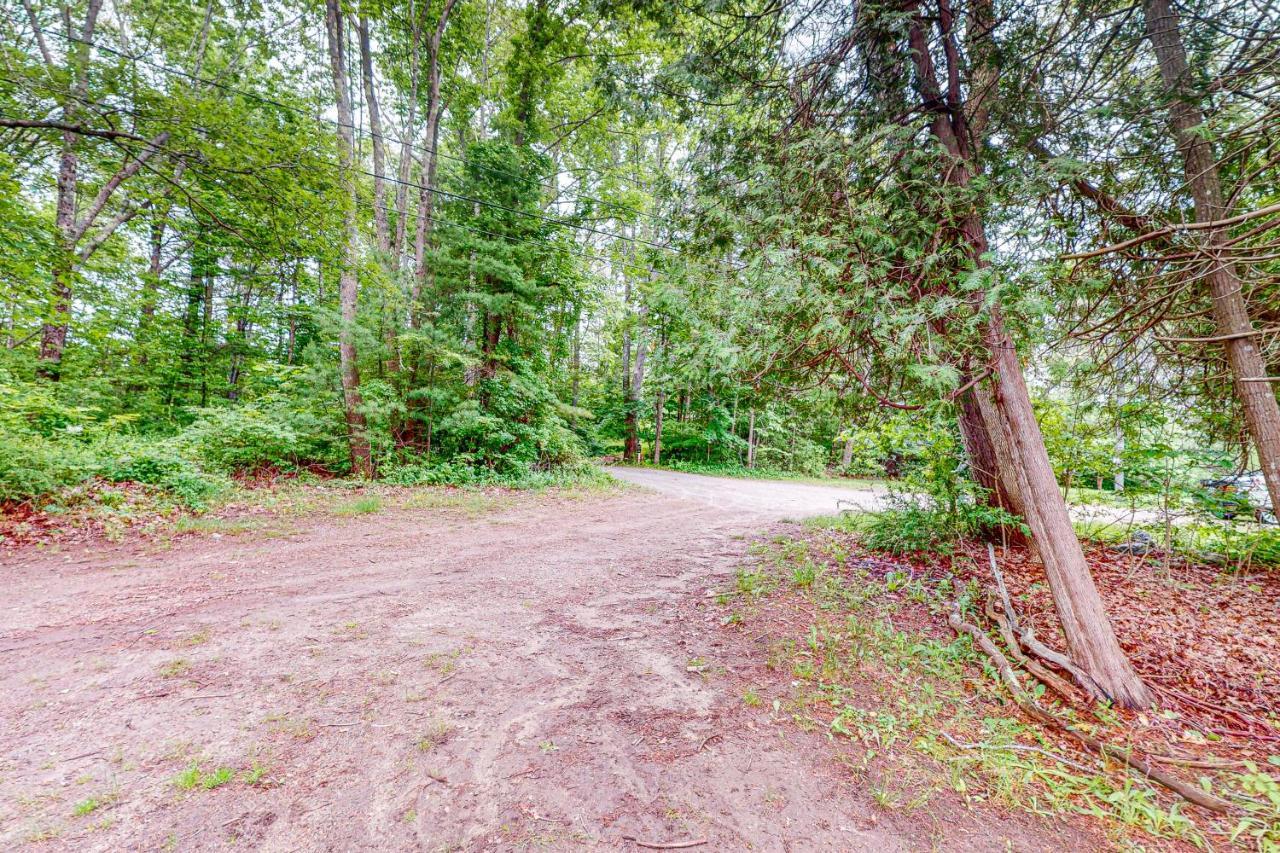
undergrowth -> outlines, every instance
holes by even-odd
[[[1204,771],[1199,784],[1246,806],[1240,815],[1226,819],[1196,811],[1113,762],[1056,741],[1044,730],[1017,718],[988,659],[966,637],[956,638],[944,625],[954,595],[948,577],[918,576],[914,567],[867,553],[844,536],[827,534],[819,527],[849,529],[848,519],[812,526],[802,538],[781,537],[754,547],[755,565],[740,569],[733,589],[721,595],[720,604],[732,612],[722,621],[731,627],[763,619],[776,596],[797,596],[808,604],[809,626],[775,639],[766,662],[793,686],[772,702],[774,711],[802,728],[827,732],[842,763],[865,783],[881,807],[908,811],[925,807],[931,798],[949,790],[971,805],[990,803],[1051,818],[1068,812],[1097,819],[1114,842],[1141,848],[1148,837],[1175,840],[1208,850],[1228,843],[1262,851],[1280,851],[1280,756],[1271,756],[1269,765],[1245,762],[1234,769]],[[1033,690],[1063,718],[1120,743],[1127,739],[1123,724],[1104,706],[1086,712],[1053,703],[1038,684]]]

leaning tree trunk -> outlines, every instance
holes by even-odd
[[[1266,364],[1258,345],[1257,332],[1248,313],[1241,276],[1235,264],[1225,258],[1229,233],[1223,227],[1202,230],[1200,240],[1204,256],[1211,261],[1208,282],[1218,337],[1223,337],[1223,344],[1248,429],[1255,446],[1273,507],[1280,508],[1280,406],[1266,377]],[[1199,131],[1206,120],[1191,89],[1192,81],[1176,15],[1168,0],[1145,0],[1146,32],[1153,46],[1164,85],[1170,96],[1169,110],[1175,141],[1183,159],[1186,182],[1194,200],[1197,223],[1212,223],[1221,219],[1225,212],[1219,171],[1211,139]]]
[[[986,316],[985,341],[993,374],[994,408],[1017,480],[1027,523],[1044,564],[1049,585],[1070,653],[1089,678],[1082,688],[1129,708],[1149,707],[1152,697],[1121,649],[1095,584],[1053,473],[1013,343],[1005,329],[999,307],[988,307],[987,293],[981,290],[969,295],[974,310]],[[978,146],[966,121],[960,84],[959,51],[949,2],[939,0],[937,21],[948,61],[946,92],[940,87],[930,48],[925,13],[917,5],[909,29],[909,48],[924,109],[932,114],[930,132],[945,154],[944,183],[965,192],[973,174],[973,152]],[[961,220],[938,223],[955,234],[976,268],[989,267],[989,248],[981,212],[971,207]],[[979,46],[969,45],[976,55],[983,53]]]
[[[343,20],[339,0],[326,0],[326,22],[331,67],[336,99],[341,180],[346,195],[343,216],[344,233],[339,280],[339,296],[341,315],[339,338],[340,370],[352,470],[357,476],[372,477],[372,460],[364,415],[361,411],[360,385],[355,338],[358,287],[356,268],[358,250],[357,205],[357,192],[353,175],[353,151],[352,112],[348,91],[344,52]]]

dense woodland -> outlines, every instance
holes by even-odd
[[[1274,506],[1280,505],[1279,89],[1278,11],[1268,3],[949,0],[660,3],[577,0],[332,0],[317,2],[7,0],[0,24],[0,274],[5,345],[0,360],[0,500],[30,503],[89,480],[140,482],[201,506],[232,472],[266,468],[419,483],[513,483],[577,471],[593,455],[681,467],[904,477],[935,500],[932,519],[1030,537],[1043,562],[1068,644],[1089,691],[1138,707],[1150,697],[1117,645],[1063,501],[1064,486],[1168,495],[1218,471],[1261,469]]]

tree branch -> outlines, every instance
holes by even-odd
[[[0,127],[44,129],[57,130],[61,132],[67,132],[79,135],[114,140],[130,140],[145,143],[151,143],[146,138],[124,131],[98,129],[51,120],[38,120],[12,119],[0,117]]]
[[[115,191],[123,182],[136,174],[170,137],[169,131],[164,131],[146,143],[148,147],[120,169],[105,183],[82,218],[75,226],[73,234],[73,242],[83,238],[107,204]],[[117,222],[112,230],[121,223]]]

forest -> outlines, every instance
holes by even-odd
[[[885,490],[883,507],[840,522],[864,548],[908,561],[989,561],[1016,626],[994,553],[1020,549],[1046,597],[1049,683],[1128,713],[1169,707],[1129,630],[1136,602],[1119,611],[1100,552],[1212,567],[1215,577],[1265,578],[1252,600],[1268,633],[1280,623],[1270,591],[1280,547],[1280,9],[1267,2],[1207,0],[701,0],[672,4],[630,0],[5,0],[0,25],[0,543],[18,549],[77,509],[198,518],[244,498],[246,485],[328,481],[359,487],[446,487],[481,496],[551,488],[609,488],[600,466]],[[1246,705],[1255,744],[1280,742],[1274,648]],[[1242,826],[1262,850],[1280,843],[1280,818]],[[1191,803],[1225,814],[1224,800],[1192,786]],[[958,609],[951,627],[990,642]]]

